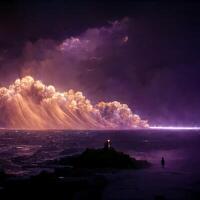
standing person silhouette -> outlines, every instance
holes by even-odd
[[[108,149],[107,150],[111,148],[111,140],[107,139],[109,140],[106,140],[105,144],[104,142],[104,149]]]
[[[165,164],[165,160],[164,157],[162,157],[161,162],[162,167],[164,168]]]

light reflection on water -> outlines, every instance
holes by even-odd
[[[40,167],[40,163],[50,159],[54,159],[66,155],[70,155],[82,151],[86,148],[98,148],[103,146],[105,140],[111,139],[113,147],[121,151],[123,151],[138,159],[145,159],[150,161],[153,165],[152,169],[160,168],[160,160],[163,155],[166,161],[166,169],[180,171],[198,171],[200,166],[200,162],[198,159],[198,153],[200,149],[200,136],[198,131],[188,130],[190,131],[176,131],[140,130],[134,131],[98,131],[92,131],[82,132],[78,131],[74,132],[70,131],[42,132],[30,132],[21,131],[13,132],[5,131],[0,133],[0,164],[6,171],[14,173],[27,173],[35,171]]]

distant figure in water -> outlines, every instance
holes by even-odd
[[[164,168],[165,164],[165,160],[164,157],[162,157],[161,162],[162,167]]]
[[[111,147],[111,141],[110,140],[106,140],[106,142],[104,144],[104,149],[110,149]]]

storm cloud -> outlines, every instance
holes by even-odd
[[[194,31],[189,26],[184,15],[176,15],[177,10],[172,10],[165,12],[160,6],[158,10],[154,6],[151,11],[143,9],[140,14],[132,17],[126,17],[116,20],[107,21],[102,25],[93,25],[85,28],[81,27],[76,33],[68,33],[60,39],[56,39],[50,36],[46,39],[40,36],[35,41],[25,40],[24,45],[17,54],[9,51],[11,50],[2,50],[0,60],[0,76],[2,85],[7,85],[17,78],[29,75],[41,80],[48,84],[53,84],[61,91],[64,89],[73,89],[82,91],[94,104],[101,100],[108,101],[116,100],[128,104],[133,111],[149,121],[150,125],[198,125],[199,121],[200,113],[198,89],[199,81],[199,61],[197,55],[197,47],[198,41]],[[59,28],[55,31],[59,32]]]

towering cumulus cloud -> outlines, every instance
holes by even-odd
[[[57,91],[53,86],[47,86],[38,80],[34,80],[31,76],[27,76],[21,79],[18,79],[11,85],[7,88],[4,87],[0,88],[0,109],[1,115],[0,122],[0,126],[5,128],[24,129],[118,129],[141,128],[149,127],[147,121],[141,120],[139,116],[134,114],[133,113],[126,104],[122,104],[116,101],[107,103],[101,102],[94,106],[90,102],[81,92],[75,92],[71,90],[62,93]]]

